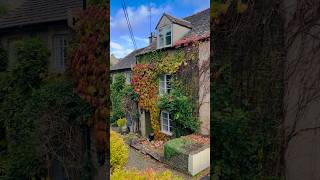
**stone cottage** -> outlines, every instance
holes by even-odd
[[[140,59],[148,59],[148,55],[159,52],[168,52],[168,53],[195,46],[197,49],[196,57],[197,61],[197,71],[204,71],[196,75],[197,80],[196,95],[195,95],[197,107],[197,118],[201,123],[199,132],[203,135],[210,135],[210,72],[209,68],[210,56],[210,9],[207,9],[190,16],[180,19],[164,13],[157,24],[155,36],[153,33],[149,38],[149,46],[134,51],[122,59],[114,66],[111,69],[112,74],[122,73],[126,74],[127,83],[131,82],[132,75],[132,71],[136,65],[145,64]],[[139,132],[145,137],[152,133],[150,112],[146,111],[142,108],[139,108]],[[159,114],[160,132],[168,136],[172,135],[171,128],[172,130],[172,115],[165,111],[160,111]],[[159,96],[169,93],[171,89],[170,81],[171,75],[169,74],[164,74],[160,76],[158,84],[159,89],[158,92]],[[188,57],[189,53],[184,55]]]

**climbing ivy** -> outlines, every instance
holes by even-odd
[[[178,77],[182,76],[176,76],[177,72],[182,72],[181,68],[185,67],[187,61],[192,61],[197,62],[196,53],[188,48],[176,48],[178,49],[163,51],[161,50],[148,53],[144,55],[138,56],[138,63],[133,69],[132,84],[134,88],[134,91],[138,94],[139,98],[138,102],[140,108],[150,112],[151,124],[152,129],[155,135],[155,139],[165,139],[166,137],[160,130],[159,116],[160,110],[157,104],[159,100],[158,92],[159,76],[162,74],[172,74],[174,80],[179,81]],[[195,115],[193,107],[186,109],[191,116]],[[195,128],[190,131],[190,127],[186,127],[186,131],[194,132]],[[195,118],[190,118],[190,123],[198,120]],[[177,137],[186,132],[177,132]],[[178,121],[182,119],[177,117],[177,126],[180,125]],[[185,110],[183,109],[179,109],[180,111]],[[183,78],[189,78],[188,76]]]
[[[213,167],[211,172],[222,179],[238,178],[236,179],[276,179],[281,178],[282,169],[280,152],[281,150],[281,132],[278,128],[282,120],[282,102],[283,98],[282,94],[283,84],[282,74],[283,66],[282,51],[283,47],[282,26],[280,15],[277,12],[269,16],[268,12],[272,9],[277,8],[277,1],[255,1],[255,3],[248,3],[241,5],[236,1],[217,1],[214,3],[227,3],[228,7],[222,6],[216,6],[215,13],[220,14],[211,18],[219,19],[212,24],[212,30],[211,52],[213,63],[211,63],[211,109],[213,110],[211,118],[212,136],[213,147],[212,150],[213,158],[211,158]]]
[[[183,95],[179,90],[174,90],[167,95],[160,97],[160,98],[157,105],[159,109],[168,111],[169,113],[173,115],[173,125],[172,125],[175,138],[176,137],[178,137],[196,132],[199,128],[200,123],[197,120],[193,115],[193,106],[192,102],[188,97]]]

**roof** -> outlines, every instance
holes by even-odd
[[[140,48],[142,49],[138,49],[133,51],[129,54],[120,60],[119,61],[119,62],[115,64],[111,67],[111,71],[117,71],[122,70],[131,69],[132,65],[135,65],[136,63],[136,55],[144,50],[144,48]]]
[[[207,9],[202,11],[187,17],[183,18],[185,20],[191,22],[192,26],[192,30],[185,36],[191,36],[193,35],[200,36],[202,35],[210,32],[210,10],[209,8]]]
[[[0,18],[0,29],[9,28],[19,26],[31,25],[36,24],[50,22],[59,21],[68,19],[68,11],[74,9],[83,8],[83,0],[25,0],[20,6],[10,11],[5,15]]]
[[[185,21],[190,22],[192,28],[191,31],[186,34],[182,39],[186,39],[196,37],[201,37],[200,39],[203,37],[207,37],[210,33],[210,10],[209,8],[204,10],[190,16],[188,16],[182,19],[179,19],[174,17],[167,14],[164,14],[168,17],[172,18],[171,21],[172,21],[173,17],[175,20],[175,22],[178,22],[177,20],[181,20],[179,22],[187,22]],[[138,54],[136,55],[141,55],[149,52],[157,50],[156,43],[156,41],[145,48]],[[160,20],[159,23],[161,20],[160,18]]]
[[[158,25],[157,23],[156,30],[158,26],[161,21],[161,20],[163,17],[167,17],[172,23],[178,24],[182,26],[184,26],[188,28],[192,28],[192,24],[188,21],[181,19],[179,19],[166,13],[165,12],[158,22]]]

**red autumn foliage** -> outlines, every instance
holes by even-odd
[[[107,26],[110,22],[108,17],[109,11],[107,7],[90,6],[84,11],[79,13],[78,16],[75,30],[76,34],[74,42],[72,45],[70,53],[70,72],[75,81],[76,90],[80,97],[92,106],[95,110],[92,120],[87,124],[94,127],[94,133],[96,137],[96,145],[97,151],[104,151],[106,142],[106,120],[109,114],[108,96],[109,96],[109,51]]]

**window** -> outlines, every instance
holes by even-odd
[[[66,54],[67,56],[66,52],[68,44],[67,40],[66,35],[56,35],[58,36],[54,36],[53,43],[53,52],[54,50],[53,57],[53,65],[55,70],[60,72],[65,70],[65,66]]]
[[[172,45],[172,30],[171,25],[166,25],[168,26],[165,26],[159,29],[158,34],[158,48],[168,47]]]
[[[126,84],[131,84],[131,80],[132,74],[131,72],[127,72],[126,75]]]
[[[170,112],[165,111],[161,111],[161,132],[162,132],[168,135],[172,135],[172,119],[170,114],[168,113]]]
[[[165,94],[170,93],[171,89],[171,82],[170,84],[171,79],[171,75],[167,74],[163,75],[160,75],[159,86],[159,94],[161,95]]]

